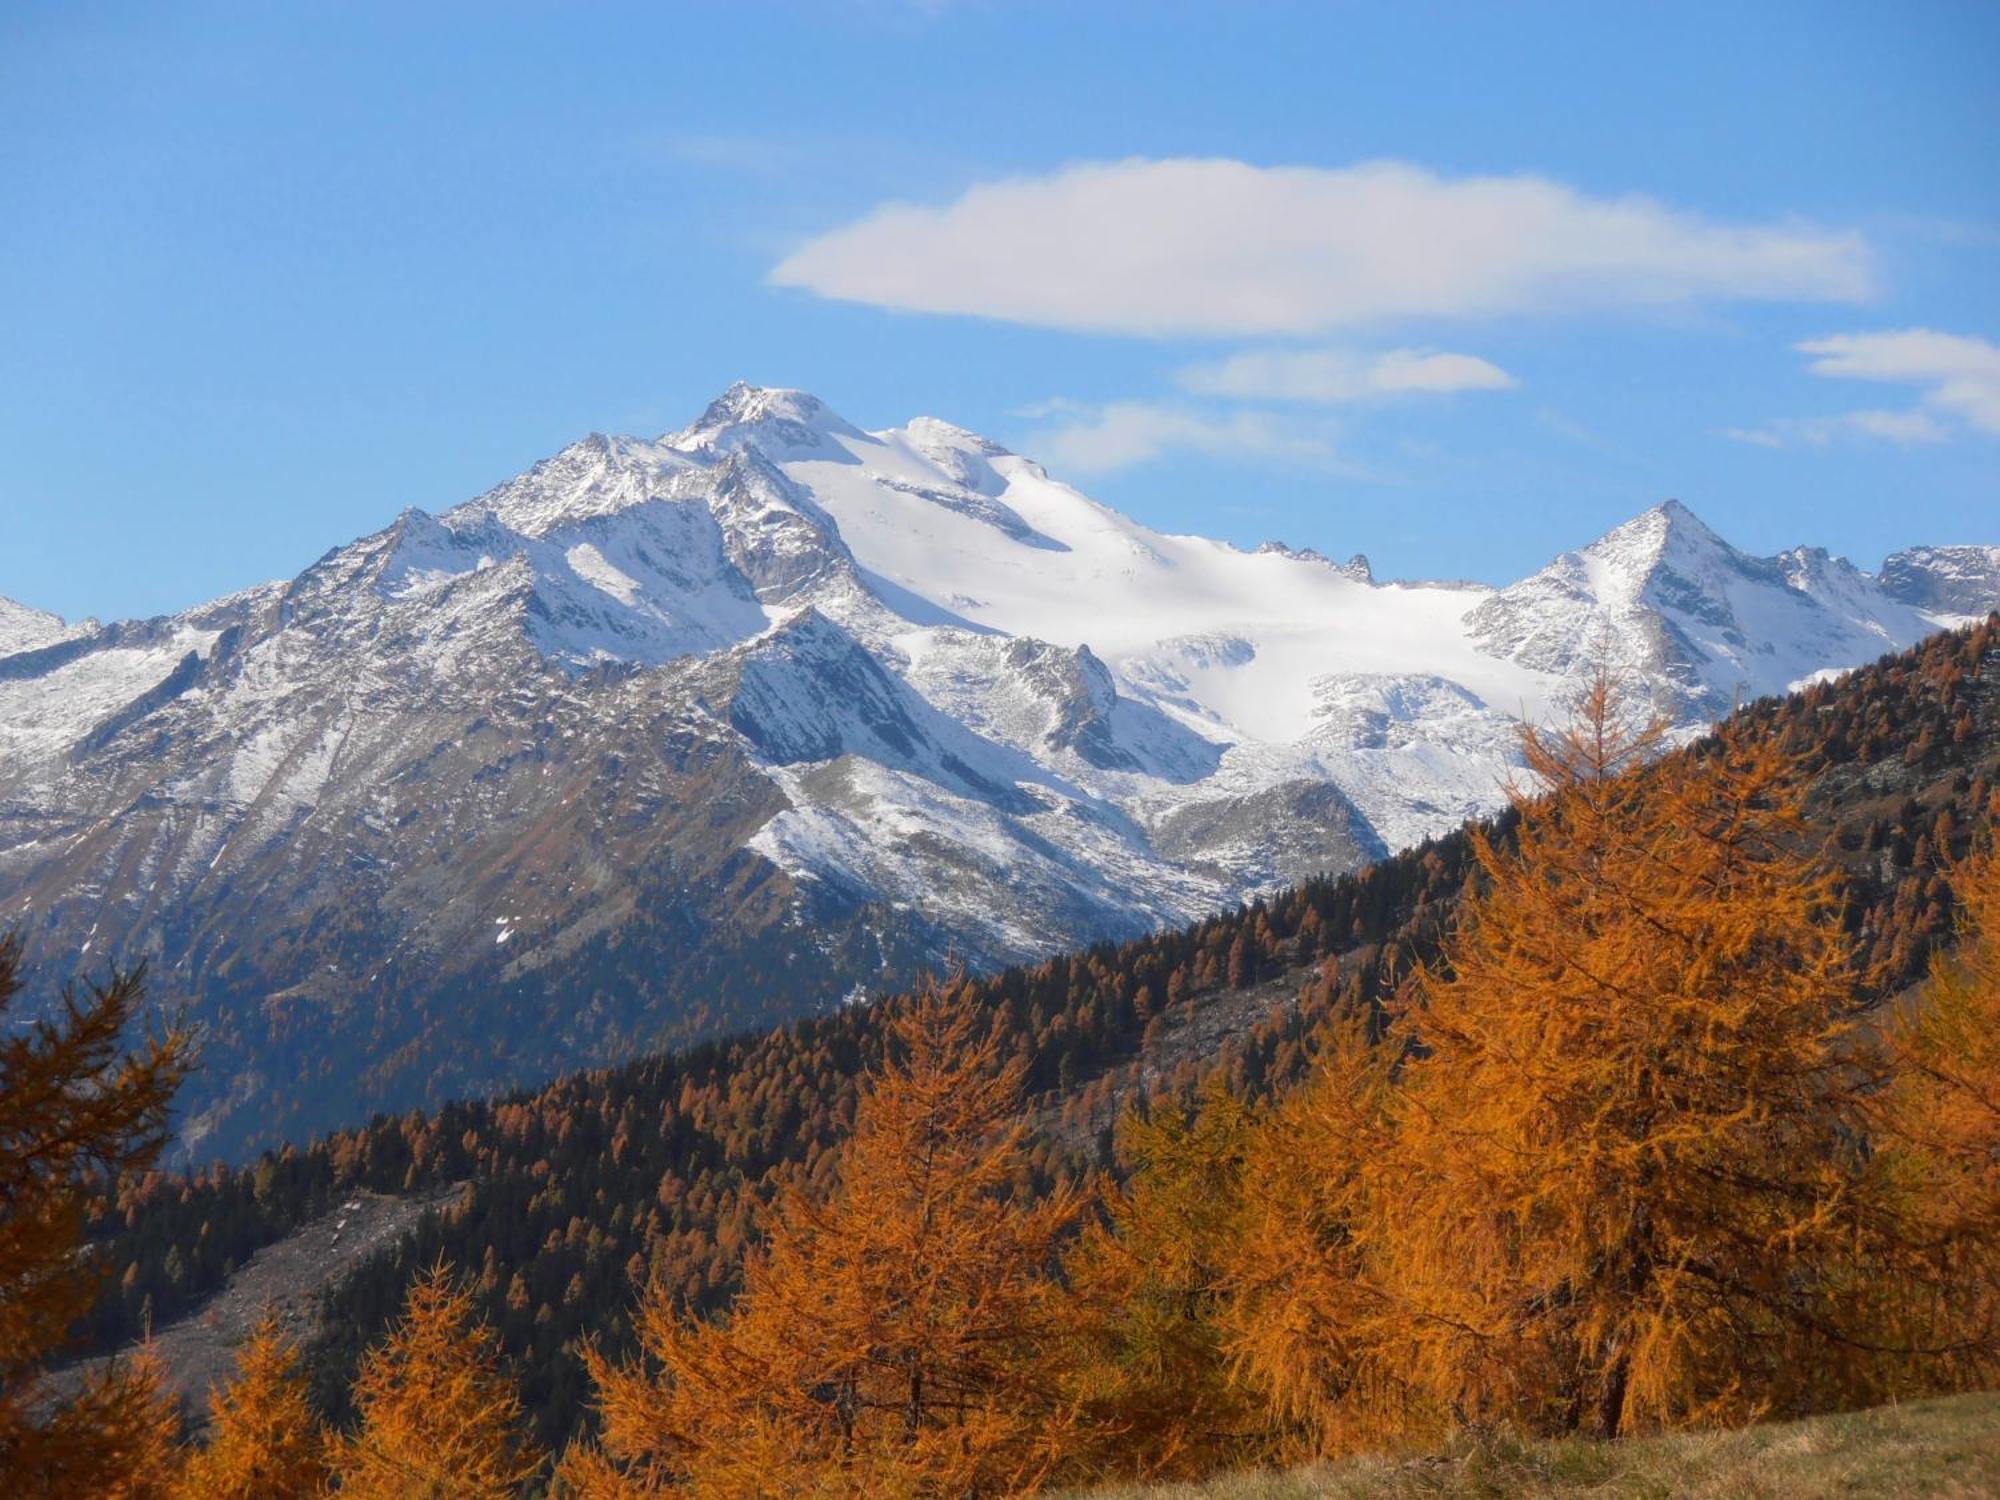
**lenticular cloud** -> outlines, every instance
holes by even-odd
[[[771,280],[831,298],[911,311],[972,315],[1052,327],[1143,335],[1235,336],[1306,333],[1411,318],[1452,318],[1735,299],[1855,301],[1871,290],[1871,256],[1859,234],[1800,225],[1722,225],[1642,197],[1597,198],[1537,176],[1445,178],[1415,165],[1384,161],[1340,169],[1261,167],[1226,159],[1132,159],[977,185],[942,208],[892,203],[803,245],[772,270]]]

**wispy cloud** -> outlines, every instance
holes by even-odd
[[[1814,358],[1808,369],[1821,376],[1889,382],[1921,386],[1926,405],[1956,416],[1983,432],[2000,433],[2000,347],[1982,338],[1917,328],[1896,331],[1836,335],[1804,341],[1795,347]]]
[[[1325,433],[1305,428],[1274,413],[1245,409],[1218,414],[1175,403],[1126,400],[1091,406],[1057,399],[1028,408],[1021,414],[1044,420],[1045,424],[1025,441],[1028,451],[1058,473],[1102,473],[1135,466],[1178,451],[1225,458],[1308,467],[1333,467],[1337,461],[1333,444]]]
[[[794,145],[769,136],[723,133],[676,133],[646,137],[641,147],[669,162],[705,169],[761,177],[778,175],[796,167],[801,155]]]
[[[1828,416],[1781,418],[1754,428],[1726,428],[1723,436],[1766,447],[1823,446],[1845,435],[1906,445],[1944,442],[1963,427],[2000,435],[2000,347],[1982,338],[1916,328],[1872,333],[1830,335],[1801,342],[1793,347],[1812,358],[1807,370],[1819,376],[1907,385],[1920,388],[1922,406],[1905,410],[1859,410]]]
[[[1776,419],[1757,428],[1722,428],[1722,435],[1736,441],[1774,449],[1798,447],[1824,447],[1845,436],[1872,439],[1904,446],[1942,442],[1949,436],[1948,431],[1925,411],[1859,410],[1827,416]]]
[[[1178,373],[1181,387],[1194,394],[1252,400],[1278,400],[1325,404],[1341,404],[1389,397],[1480,390],[1507,390],[1518,386],[1514,376],[1478,356],[1402,349],[1370,354],[1328,347],[1310,350],[1256,350],[1239,353],[1217,362],[1190,365]]]
[[[771,280],[832,298],[920,312],[973,315],[1052,327],[1143,335],[1293,335],[1393,321],[1755,299],[1859,301],[1873,290],[1872,255],[1860,233],[1795,224],[1722,224],[1636,196],[1600,199],[1538,175],[1448,178],[1411,163],[1375,162],[1345,168],[1261,167],[1226,159],[1131,160],[1074,165],[1051,174],[982,183],[941,208],[892,203],[804,244],[774,268]]]

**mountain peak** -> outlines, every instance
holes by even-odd
[[[1600,594],[1608,584],[1617,593],[1617,580],[1634,589],[1663,566],[1688,572],[1716,559],[1740,560],[1738,551],[1677,499],[1667,499],[1612,529],[1581,550],[1580,558],[1586,565]]]
[[[738,379],[708,404],[696,427],[714,427],[740,424],[774,417],[810,423],[829,411],[824,403],[810,394],[797,389],[759,386]]]
[[[1663,539],[1673,538],[1708,545],[1729,545],[1691,509],[1677,499],[1667,498],[1644,512],[1628,525],[1641,525]]]
[[[918,416],[905,424],[903,431],[913,443],[921,448],[933,447],[966,451],[988,456],[1005,456],[1011,451],[990,438],[954,423],[933,416]]]
[[[0,596],[0,657],[48,644],[77,632],[77,628],[68,625],[58,616]]]
[[[710,403],[696,423],[665,438],[666,445],[681,450],[734,451],[750,446],[788,451],[836,448],[835,437],[860,438],[866,436],[816,397],[798,389],[757,386],[738,380]]]
[[[524,535],[541,536],[560,525],[619,512],[666,492],[676,471],[700,466],[664,443],[592,432],[481,496],[460,504],[440,518],[449,529],[460,530],[480,517],[490,517]]]

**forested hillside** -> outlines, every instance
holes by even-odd
[[[978,972],[1176,925],[1315,873],[1342,872],[1496,810],[1519,749],[1512,714],[1544,717],[1602,659],[1688,734],[1750,695],[1858,664],[2000,605],[1985,546],[1899,552],[1875,576],[1811,548],[1760,558],[1739,551],[1678,502],[1663,502],[1507,587],[1374,580],[1365,563],[1162,534],[1091,500],[1020,455],[941,421],[865,433],[804,392],[735,386],[665,439],[591,437],[441,515],[412,509],[298,573],[161,619],[69,626],[45,617],[0,649],[0,930],[19,929],[26,1012],[51,1012],[73,965],[148,966],[148,997],[200,1028],[204,1065],[177,1098],[175,1163],[232,1160],[367,1118],[542,1085],[555,1076],[791,1021],[854,994],[902,987],[956,953]]]
[[[236,1168],[126,1180],[92,1226],[115,1270],[91,1323],[97,1341],[114,1342],[195,1303],[251,1252],[360,1185],[392,1193],[466,1179],[473,1185],[458,1208],[358,1273],[335,1293],[327,1336],[311,1354],[322,1397],[336,1412],[361,1349],[378,1335],[418,1269],[444,1257],[474,1278],[477,1300],[522,1373],[522,1394],[541,1442],[555,1448],[580,1425],[588,1386],[576,1346],[591,1335],[614,1357],[630,1348],[635,1286],[654,1279],[698,1309],[718,1308],[734,1290],[759,1209],[788,1183],[823,1181],[854,1114],[858,1076],[881,1056],[886,1026],[910,1006],[899,996],[770,1032],[563,1079],[539,1091],[385,1119]],[[1020,1059],[1038,1133],[1021,1166],[1024,1190],[1113,1157],[1111,1123],[1126,1104],[1191,1091],[1211,1072],[1253,1101],[1298,1078],[1329,1015],[1376,1002],[1413,961],[1431,958],[1472,861],[1472,842],[1461,832],[1338,879],[1318,880],[1183,929],[955,984],[953,1003],[992,1012],[1002,1053]],[[2000,620],[1990,620],[1788,698],[1744,708],[1742,719],[1814,770],[1809,814],[1848,876],[1847,922],[1887,994],[1914,982],[1951,926],[1954,901],[1944,868],[1995,815],[2000,749]]]

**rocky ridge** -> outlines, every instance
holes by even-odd
[[[952,957],[977,965],[1022,959],[1191,917],[1319,870],[1346,869],[1492,809],[1513,770],[1516,716],[1551,713],[1599,662],[1619,670],[1690,734],[1731,704],[1863,661],[2000,602],[2000,548],[1916,547],[1870,574],[1814,548],[1755,559],[1669,501],[1506,589],[1375,580],[1363,562],[1156,533],[1052,479],[1034,462],[935,418],[868,434],[803,393],[734,386],[689,427],[656,440],[592,435],[479,498],[434,515],[413,509],[299,574],[162,620],[75,625],[0,604],[0,924],[22,924],[38,973],[147,959],[162,1001],[187,1004],[209,1038],[185,1133],[190,1148],[232,1153],[274,1136],[794,1014]]]

